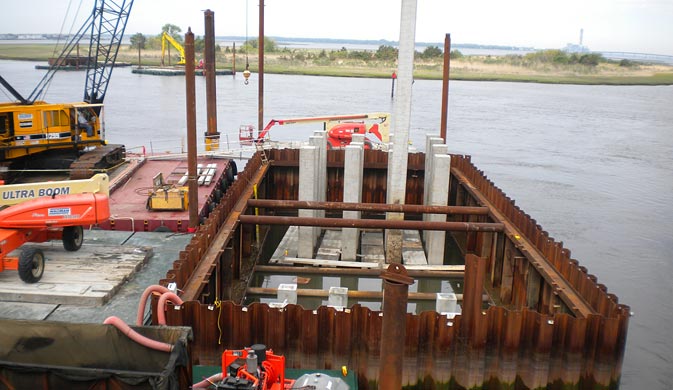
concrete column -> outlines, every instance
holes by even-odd
[[[425,151],[426,155],[425,164],[424,189],[424,200],[423,204],[426,205],[428,204],[428,198],[429,190],[428,192],[430,177],[430,172],[432,172],[432,146],[436,144],[441,144],[443,140],[436,135],[426,134],[426,146]]]
[[[314,131],[314,135],[310,137],[309,141],[310,145],[315,146],[318,150],[319,154],[318,159],[318,166],[319,189],[318,187],[320,201],[326,201],[327,177],[327,165],[326,163],[327,147],[326,131]]]
[[[326,131],[314,131],[314,135],[309,137],[309,144],[317,149],[317,154],[315,164],[316,173],[317,197],[315,200],[320,201],[326,201],[327,178],[326,163]],[[321,218],[325,217],[325,210],[315,210],[313,215]],[[318,237],[320,237],[323,229],[319,227],[314,227],[314,234]]]
[[[449,176],[451,157],[447,154],[435,154],[432,156],[433,164],[433,171],[428,202],[428,205],[447,205],[448,198]],[[442,265],[444,261],[444,253],[446,232],[442,231],[425,231],[427,256],[428,264],[433,265]],[[428,221],[445,222],[447,217],[445,214],[428,214]]]
[[[404,204],[405,200],[406,182],[408,159],[408,144],[411,119],[411,103],[413,76],[413,66],[415,47],[415,36],[417,0],[401,0],[401,15],[397,78],[398,84],[398,94],[394,102],[393,119],[393,130],[395,137],[393,148],[394,153],[389,158],[388,174],[391,176],[387,202],[391,204]],[[386,230],[386,260],[390,263],[400,263],[402,259],[402,232],[398,230]],[[404,213],[387,213],[387,220],[404,220]]]
[[[361,202],[364,154],[363,147],[363,143],[357,142],[351,142],[351,144],[345,147],[344,186],[344,191],[343,202]],[[342,228],[341,244],[342,246],[341,260],[351,261],[355,261],[357,252],[359,245],[359,229],[355,228]],[[362,214],[358,211],[343,211],[343,219],[359,219]]]
[[[440,143],[433,143],[426,153],[426,160],[425,183],[427,186],[424,190],[424,205],[430,205],[429,201],[430,195],[433,190],[433,186],[432,182],[434,173],[437,172],[433,165],[435,160],[433,156],[440,155],[446,155],[448,152],[448,146]],[[423,221],[429,221],[430,219],[428,214],[423,214]],[[423,232],[422,238],[425,243],[427,239],[427,232]],[[440,174],[445,174],[445,172],[440,171]]]
[[[317,158],[319,152],[315,146],[302,146],[300,150],[299,169],[299,181],[298,200],[314,201],[318,200],[318,182],[317,177],[318,173],[316,164]],[[299,226],[298,231],[298,257],[303,258],[313,258],[314,250],[317,240],[314,227]],[[299,210],[297,214],[301,217],[315,217],[315,210]]]
[[[365,135],[363,134],[352,134],[352,137],[351,144],[358,143],[363,143],[364,145]]]

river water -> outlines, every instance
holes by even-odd
[[[620,389],[673,389],[673,101],[673,87],[543,85],[526,83],[481,82],[451,82],[448,134],[449,152],[471,154],[476,165],[570,251],[575,258],[633,310]],[[142,145],[155,151],[168,150],[185,138],[184,78],[132,74],[130,68],[115,68],[105,101],[107,137],[113,143],[125,143],[129,149]],[[265,120],[318,115],[392,111],[390,80],[274,75],[265,76]],[[223,135],[222,145],[234,141],[239,124],[257,123],[257,80],[254,74],[249,85],[244,85],[242,77],[217,76],[219,130]],[[426,133],[439,133],[441,82],[419,80],[414,83],[411,139],[415,147],[422,151]],[[32,62],[0,61],[0,74],[27,96],[44,72],[35,70]],[[78,101],[83,96],[84,72],[60,72],[46,95],[48,101]],[[274,139],[306,139],[313,129],[309,127],[276,126],[271,134]],[[197,107],[199,140],[205,130],[205,79],[197,78]]]

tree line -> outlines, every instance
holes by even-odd
[[[329,62],[342,59],[357,60],[366,62],[373,61],[393,62],[398,60],[399,49],[390,45],[380,45],[376,51],[368,50],[349,50],[344,47],[337,50],[323,50],[316,52],[298,49],[281,48],[273,38],[264,37],[264,53],[280,53],[282,58],[301,61],[310,60],[324,62]],[[594,67],[603,62],[610,62],[599,53],[569,53],[562,50],[552,49],[538,51],[524,55],[486,56],[486,62],[504,62],[516,65],[527,66],[538,64],[569,65],[582,65]],[[181,27],[168,23],[163,26],[161,33],[154,35],[145,35],[137,33],[130,37],[131,49],[161,49],[162,34],[166,32],[178,42],[183,45],[184,41]],[[435,46],[427,46],[421,51],[415,51],[415,59],[433,61],[442,58],[444,54],[442,48]],[[249,39],[237,50],[244,53],[256,52],[259,44],[258,39]],[[202,52],[205,46],[204,37],[195,36],[194,44],[196,52]],[[464,56],[459,50],[451,50],[450,59],[458,59]],[[634,66],[631,61],[621,61],[620,66]],[[216,44],[216,51],[220,53],[221,47]],[[228,53],[232,50],[227,46],[224,53]]]

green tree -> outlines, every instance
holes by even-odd
[[[372,59],[372,53],[369,51],[364,50],[360,51],[355,50],[357,51],[353,51],[348,54],[348,58],[353,59],[361,60],[364,61],[368,61]]]
[[[450,58],[453,59],[459,59],[463,57],[464,56],[458,49],[450,51]]]
[[[375,58],[384,61],[395,61],[398,57],[398,49],[388,45],[380,45],[375,54],[374,53]]]
[[[278,48],[277,44],[274,39],[264,36],[264,53],[270,53],[277,52]],[[258,39],[252,39],[245,42],[244,47],[245,51],[259,48],[258,47]]]
[[[195,37],[194,42],[194,49],[196,53],[200,53],[204,51],[205,47],[205,41],[204,37]]]
[[[580,58],[579,63],[584,65],[593,66],[597,66],[600,62],[604,62],[605,61],[604,57],[600,54],[596,53],[587,53],[589,54],[584,54],[580,56]]]
[[[137,33],[130,37],[131,46],[129,46],[133,49],[145,49],[145,45],[147,40],[145,36],[141,33]]]
[[[434,46],[427,46],[421,54],[420,57],[424,59],[429,59],[441,57],[443,55],[443,51],[438,47]]]

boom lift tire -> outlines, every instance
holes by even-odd
[[[27,283],[35,283],[40,280],[44,272],[45,264],[45,260],[43,252],[40,248],[29,247],[22,250],[19,259],[19,263],[18,272],[21,279]]]
[[[65,250],[70,251],[76,251],[80,249],[83,243],[83,230],[82,226],[67,226],[63,228],[62,240]]]

